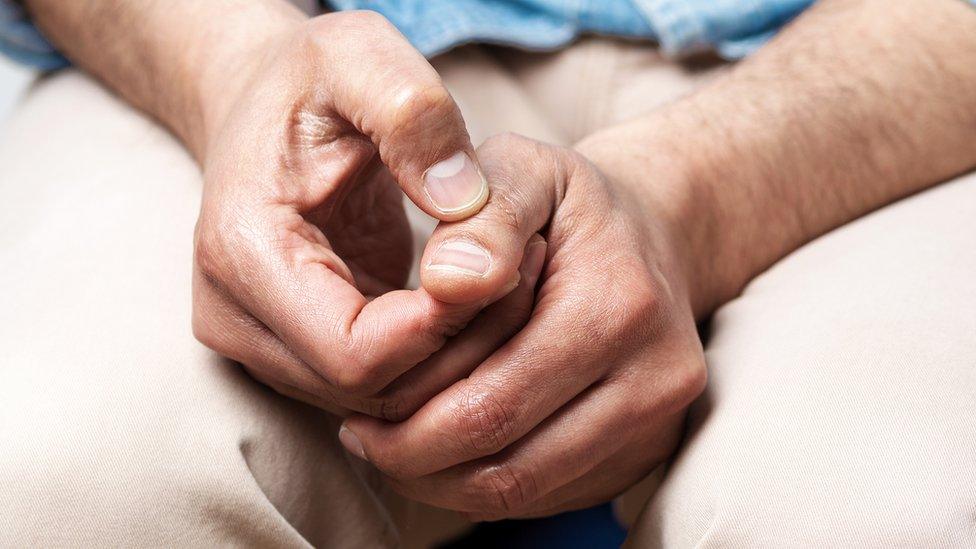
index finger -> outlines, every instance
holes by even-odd
[[[410,418],[401,423],[390,423],[363,416],[350,417],[343,426],[357,438],[362,448],[350,448],[394,478],[416,478],[468,461],[496,453],[523,436],[601,377],[605,371],[601,364],[607,362],[607,355],[594,348],[589,330],[579,325],[579,312],[554,300],[541,302],[527,327],[474,371],[470,377],[457,383],[432,399]]]
[[[435,299],[422,289],[393,291],[370,301],[357,289],[348,268],[332,250],[323,233],[290,206],[265,204],[254,210],[227,216],[203,216],[197,244],[197,263],[203,275],[225,290],[238,304],[266,326],[304,361],[321,374],[327,381],[346,392],[356,394],[374,394],[405,371],[439,349],[447,338],[462,328],[481,309],[481,304],[446,304]]]
[[[391,291],[369,301],[344,278],[321,263],[307,263],[292,271],[286,271],[275,283],[275,292],[263,300],[258,313],[279,337],[304,360],[342,390],[356,394],[374,394],[412,367],[438,350],[448,338],[461,330],[480,309],[480,304],[447,304],[434,299],[424,289]]]

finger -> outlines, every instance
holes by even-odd
[[[564,407],[525,437],[500,454],[454,467],[416,479],[390,479],[391,484],[403,495],[432,505],[474,514],[481,520],[529,516],[572,502],[613,495],[638,477],[640,468],[648,468],[666,459],[681,437],[683,412],[662,413],[658,401],[647,396],[648,388],[637,388],[626,378],[596,384]],[[608,467],[617,472],[619,477],[610,482],[600,476]]]
[[[652,473],[654,469],[667,461],[680,441],[683,432],[680,421],[674,421],[665,429],[651,431],[649,435],[622,447],[594,467],[578,477],[558,487],[534,501],[528,503],[520,508],[514,507],[510,508],[478,509],[464,514],[472,521],[491,521],[512,518],[537,518],[594,506],[612,500]]]
[[[331,70],[322,76],[325,80],[326,103],[340,116],[373,141],[380,155],[410,199],[429,215],[441,220],[461,220],[478,211],[488,197],[487,184],[479,169],[474,150],[459,108],[436,72],[425,58],[382,16],[372,11],[329,15],[320,19],[320,30],[315,37],[317,53],[325,58],[323,65]],[[364,59],[383,59],[382,65],[362,65]]]
[[[346,394],[332,385],[288,348],[273,332],[198,276],[195,276],[195,291],[194,332],[198,340],[221,355],[239,363],[251,377],[284,395],[304,402],[344,417],[353,412],[376,415],[396,407],[389,404],[388,399],[361,397]]]
[[[219,354],[243,365],[251,376],[285,394],[319,407],[337,413],[342,409],[337,403],[336,390],[317,373],[294,354],[265,326],[223,295],[196,272],[194,278],[194,311],[193,326],[195,337],[205,345]]]
[[[616,296],[607,296],[606,287],[628,288],[628,282],[614,280],[614,272],[606,268],[606,260],[628,252],[608,250],[592,235],[598,228],[592,227],[594,215],[569,222],[573,227],[555,232],[562,239],[561,247],[550,248],[546,282],[540,290],[540,298],[528,326],[463,380],[436,396],[407,421],[393,425],[353,417],[346,423],[350,434],[360,435],[370,461],[395,476],[412,478],[500,451],[532,428],[596,380],[625,346],[604,344],[622,332],[634,332],[632,324],[644,317],[643,301],[622,308]],[[512,223],[498,223],[497,231],[522,247],[532,233],[524,234],[527,227],[536,228],[543,224],[566,190],[570,176],[559,152],[523,138],[509,136],[491,140],[485,147],[486,167],[494,180],[504,182],[492,192],[495,198],[519,194],[532,199],[522,201],[525,211],[545,212],[543,218],[523,217]],[[586,197],[588,208],[609,209],[605,196],[595,193]],[[494,220],[493,211],[487,208],[481,213]],[[523,187],[515,187],[514,181],[525,181]],[[453,225],[467,225],[475,219]]]
[[[554,490],[582,476],[614,454],[634,436],[632,417],[625,410],[609,408],[606,403],[617,396],[598,383],[569,403],[523,438],[499,454],[453,467],[414,479],[391,478],[390,482],[402,495],[428,504],[464,512],[479,512],[485,514],[513,514],[523,511]],[[624,405],[635,406],[632,402]]]
[[[375,398],[371,409],[377,412],[367,414],[390,421],[401,421],[411,415],[425,403],[456,381],[465,377],[525,325],[531,314],[535,297],[535,288],[544,264],[547,246],[544,239],[538,234],[529,239],[519,271],[521,276],[519,286],[509,294],[486,309],[458,335],[454,337],[440,350],[421,364],[402,375]]]
[[[254,317],[261,321],[302,360],[345,394],[364,395],[376,393],[397,377],[438,350],[448,338],[458,332],[482,307],[481,303],[456,305],[439,302],[424,290],[389,292],[369,302],[355,286],[349,269],[332,250],[322,232],[286,205],[265,205],[261,211],[252,215],[240,213],[233,216],[233,226],[201,231],[197,249],[197,263],[207,280],[224,281],[226,293],[233,296]],[[214,223],[214,217],[209,215],[203,223]]]
[[[562,480],[546,487],[558,485],[533,501],[510,500],[515,504],[506,507],[487,506],[467,514],[471,520],[491,520],[539,517],[597,505],[616,497],[672,458],[686,431],[687,406],[695,397],[697,390],[688,391],[689,386],[700,386],[704,381],[698,372],[704,371],[702,356],[692,348],[682,345],[683,353],[675,354],[663,346],[638,367],[642,369],[657,368],[656,375],[636,384],[632,376],[619,376],[603,382],[601,400],[625,404],[627,408],[619,409],[610,427],[624,442],[620,444],[609,444],[613,449],[601,460],[582,474],[571,479],[566,474]],[[600,433],[598,428],[571,436],[609,443],[614,433]],[[540,462],[532,463],[542,479],[551,478],[549,472],[556,464],[543,457]],[[571,425],[587,425],[594,412],[590,410],[574,418]],[[552,444],[561,444],[560,440],[554,437],[535,449],[541,453]],[[510,470],[517,472],[523,470],[513,465]],[[581,448],[566,450],[571,453],[579,452]],[[543,442],[541,436],[532,442]],[[523,473],[523,482],[530,477]]]
[[[319,395],[313,394],[296,387],[289,386],[267,375],[263,369],[257,368],[253,368],[244,363],[239,363],[246,373],[256,381],[266,386],[275,392],[283,396],[330,412],[341,417],[345,416],[349,412],[335,405],[335,403],[324,399]]]
[[[522,437],[542,421],[602,376],[615,358],[611,353],[594,349],[589,329],[578,325],[579,314],[575,306],[542,300],[536,307],[532,318],[524,329],[483,363],[466,379],[460,381],[432,399],[405,422],[393,424],[355,415],[346,421],[346,428],[359,438],[367,459],[383,471],[397,478],[416,478],[460,463],[496,453]]]
[[[215,242],[205,243],[199,262],[212,278],[232,284],[229,293],[272,330],[298,356],[346,394],[371,395],[441,347],[446,339],[462,328],[494,294],[486,295],[457,306],[439,302],[424,290],[390,292],[369,303],[358,289],[348,268],[332,250],[323,233],[302,215],[346,191],[340,187],[358,179],[377,149],[405,192],[427,212],[441,219],[459,219],[481,207],[487,189],[479,172],[476,185],[470,185],[472,164],[466,160],[458,174],[447,173],[458,165],[459,151],[473,159],[473,151],[460,114],[429,64],[390,25],[374,20],[379,16],[364,13],[322,18],[311,38],[312,53],[330,58],[322,66],[351,68],[347,70],[307,76],[315,81],[306,105],[290,119],[300,155],[286,154],[295,183],[280,184],[258,212],[227,212],[219,226],[203,232]],[[394,70],[355,70],[364,54],[384,59]],[[225,258],[241,256],[240,247],[251,256],[237,263],[233,277],[220,272]],[[512,289],[518,280],[513,276],[497,283],[496,293]],[[434,206],[427,196],[448,196],[458,204]],[[457,190],[472,187],[473,202],[463,205]],[[485,276],[497,281],[490,257],[484,257]],[[362,28],[379,29],[364,42]],[[250,218],[271,220],[262,227],[250,222]],[[430,166],[434,179],[422,177]],[[440,187],[423,185],[436,178]]]
[[[592,507],[609,501],[621,494],[653,471],[646,463],[639,463],[634,456],[622,453],[588,473],[538,500],[534,506],[515,512],[490,512],[478,510],[463,514],[472,522],[494,521],[508,519],[525,519],[546,517],[566,512]]]
[[[683,435],[682,422],[676,422],[673,429],[653,431],[655,437],[647,437],[622,448],[597,466],[576,479],[550,492],[522,510],[514,512],[491,512],[479,510],[465,514],[468,519],[474,521],[491,521],[509,518],[538,518],[595,506],[609,501],[622,494],[654,473],[660,467],[664,467],[673,454],[673,450]]]
[[[441,223],[434,231],[426,247],[422,262],[421,279],[423,287],[441,301],[459,303],[483,299],[499,291],[506,281],[511,280],[522,258],[522,253],[529,238],[545,226],[557,205],[567,178],[566,167],[556,149],[535,141],[515,135],[492,137],[478,150],[490,182],[491,197],[478,214],[463,221],[452,223]]]

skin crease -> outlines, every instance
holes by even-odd
[[[54,0],[28,0],[28,6],[47,34],[74,59],[134,103],[169,125],[202,162],[206,175],[201,232],[243,235],[230,245],[224,241],[198,271],[197,322],[234,337],[204,341],[245,364],[258,377],[302,399],[404,421],[394,423],[357,414],[345,422],[369,460],[405,495],[467,513],[474,519],[543,515],[609,500],[667,459],[680,441],[686,407],[705,386],[705,363],[694,327],[772,263],[820,234],[904,196],[937,184],[976,165],[976,12],[961,1],[824,0],[800,17],[763,50],[705,89],[636,120],[600,132],[568,150],[508,135],[492,139],[476,152],[492,192],[480,214],[438,227],[427,250],[451,238],[467,238],[490,250],[502,271],[481,286],[423,271],[423,285],[446,300],[422,301],[443,324],[406,360],[340,380],[338,370],[306,360],[313,347],[280,333],[303,333],[306,319],[289,310],[281,314],[291,331],[265,327],[288,297],[264,268],[269,241],[305,253],[337,277],[353,276],[363,291],[379,293],[403,280],[401,268],[376,259],[398,246],[400,222],[389,171],[410,194],[409,182],[442,155],[362,138],[363,128],[417,117],[446,105],[425,64],[376,16],[330,15],[308,22],[276,1],[252,2],[235,12],[231,1],[136,11],[124,0],[63,4]],[[363,70],[335,45],[362,47],[363,37],[387,36],[388,54],[417,71],[413,106],[324,119],[332,137],[327,146],[280,154],[306,113],[356,97],[342,89],[367,89],[389,73]],[[541,231],[549,246],[536,296],[525,282],[478,317],[430,359],[424,358],[512,281],[526,249]],[[310,169],[341,183],[323,192],[301,175]],[[261,172],[268,158],[284,159],[288,177]],[[142,28],[143,33],[91,32],[90,17],[101,17],[103,29]],[[390,320],[378,314],[362,330],[375,337]],[[361,336],[347,358],[355,362],[374,337]],[[468,151],[467,136],[440,127],[456,147]],[[503,328],[490,333],[488,315],[509,315]],[[364,212],[377,212],[377,220],[358,226],[349,222]],[[278,221],[262,228],[240,221],[256,217]],[[378,148],[387,171],[367,153]],[[242,281],[225,273],[260,273]],[[334,284],[316,295],[336,296]]]

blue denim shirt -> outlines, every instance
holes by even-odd
[[[380,12],[393,22],[422,53],[430,57],[458,45],[477,42],[502,44],[532,49],[555,49],[568,43],[580,34],[589,33],[655,40],[667,55],[679,55],[696,50],[711,49],[730,59],[744,57],[764,43],[782,26],[811,4],[813,0],[322,0],[326,7],[339,10],[368,9]],[[0,51],[18,61],[46,71],[69,64],[32,25],[21,8],[10,0],[0,0]]]
[[[503,44],[532,49],[555,49],[586,33],[656,40],[667,54],[679,54],[696,49],[713,48],[729,58],[742,57],[760,45],[780,27],[810,4],[813,0],[323,0],[327,7],[340,10],[355,9],[371,9],[381,13],[391,20],[422,53],[431,57],[460,44],[477,42]],[[15,60],[45,70],[54,69],[68,64],[31,24],[23,10],[11,0],[0,0],[0,50]]]

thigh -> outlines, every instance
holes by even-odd
[[[716,59],[707,58],[681,63],[664,57],[652,43],[620,40],[603,37],[587,37],[560,51],[547,53],[531,53],[505,49],[494,50],[494,54],[504,65],[545,118],[563,135],[568,143],[574,143],[594,132],[648,112],[695,90],[728,69],[729,65]]]
[[[38,82],[7,126],[0,147],[0,238],[0,393],[0,546],[124,545],[131,546],[190,545],[333,546],[393,543],[390,522],[349,466],[336,441],[336,423],[326,415],[276,396],[194,341],[190,325],[192,232],[199,204],[200,176],[193,162],[168,134],[78,73],[69,71]]]
[[[976,244],[976,175],[968,175],[890,206],[816,240],[778,263],[716,314],[706,351],[711,377],[706,395],[693,408],[690,436],[658,493],[639,519],[631,538],[633,546],[774,547],[865,546],[890,547],[976,546]]]

